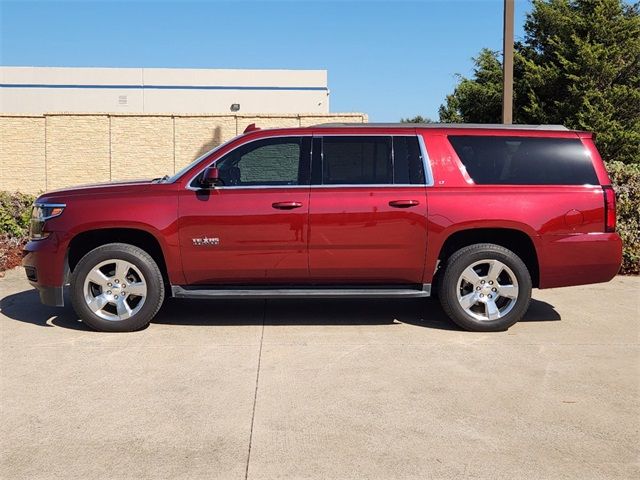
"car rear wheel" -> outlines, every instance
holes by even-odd
[[[71,301],[76,312],[85,323],[96,330],[105,331],[134,331],[145,327],[157,313],[164,298],[164,284],[161,272],[152,257],[142,249],[128,244],[114,243],[98,247],[85,255],[75,267],[71,277]]]
[[[530,274],[524,262],[513,252],[501,246],[493,244],[475,244],[461,249],[454,253],[448,261],[439,286],[439,297],[444,310],[451,319],[462,328],[473,331],[501,331],[507,329],[522,318],[526,312],[530,303],[532,284]]]

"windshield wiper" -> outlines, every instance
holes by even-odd
[[[161,183],[166,181],[170,178],[169,175],[165,175],[162,177],[154,178],[152,181],[152,183]]]

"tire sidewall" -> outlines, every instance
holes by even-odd
[[[445,299],[454,321],[463,328],[475,331],[502,331],[507,329],[519,320],[526,312],[530,303],[532,283],[528,268],[517,255],[506,248],[491,244],[487,244],[474,250],[462,249],[453,256],[452,260],[447,266],[442,281],[440,293],[441,299]],[[498,319],[490,321],[478,320],[468,315],[459,302],[457,296],[458,281],[460,276],[465,269],[474,263],[482,260],[498,260],[510,268],[516,277],[519,290],[518,297],[512,310],[506,315]]]
[[[157,312],[164,296],[164,285],[161,274],[155,262],[145,251],[133,246],[121,244],[109,244],[96,248],[88,253],[78,262],[71,276],[71,298],[74,309],[83,321],[96,330],[105,331],[134,331],[146,327]],[[103,319],[96,315],[87,305],[84,298],[84,283],[87,275],[97,264],[108,260],[124,260],[134,265],[141,271],[147,285],[147,295],[141,310],[127,320],[111,321]]]

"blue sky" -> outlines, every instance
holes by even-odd
[[[331,110],[336,112],[357,111],[368,113],[371,121],[394,121],[419,114],[437,119],[437,109],[456,82],[455,74],[471,74],[472,59],[482,47],[501,50],[503,0],[395,1],[322,1],[308,0],[286,1],[150,1],[128,2],[100,1],[45,2],[0,0],[0,65],[138,67],[327,69],[329,77]],[[529,0],[516,0],[516,39],[522,38],[525,15],[530,6]]]

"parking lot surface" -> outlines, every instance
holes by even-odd
[[[0,279],[1,390],[0,479],[176,479],[455,479],[639,479],[640,431],[640,278],[620,277],[607,284],[534,292],[534,299],[524,320],[504,333],[468,333],[449,323],[435,300],[368,300],[168,301],[156,320],[144,332],[109,334],[89,331],[68,308],[43,307],[18,268]]]

